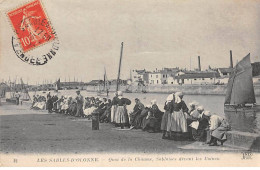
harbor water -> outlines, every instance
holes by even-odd
[[[234,129],[247,132],[253,132],[260,133],[260,112],[252,114],[253,113],[242,113],[238,114],[224,113],[224,103],[225,95],[185,95],[183,99],[187,105],[191,102],[196,101],[200,105],[202,105],[205,109],[210,111],[215,114],[231,119],[232,127]],[[135,104],[134,101],[135,98],[139,98],[144,105],[150,104],[151,100],[156,99],[159,107],[163,112],[164,103],[166,99],[169,94],[153,93],[124,93],[124,97],[128,98],[133,102],[127,108],[129,113],[132,111]],[[58,93],[58,97],[64,96],[68,96],[75,97],[76,95],[76,90],[60,90]],[[106,94],[99,96],[94,92],[89,92],[82,90],[81,93],[84,97],[101,97],[99,98],[107,97]],[[34,94],[46,95],[46,92],[29,92],[31,99]],[[113,92],[109,92],[108,98],[112,99],[114,96]],[[256,102],[260,105],[260,96],[256,97]],[[57,92],[50,91],[52,95]]]

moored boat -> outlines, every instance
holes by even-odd
[[[250,60],[250,53],[246,56],[239,62],[237,64],[234,68],[231,75],[230,75],[228,83],[224,106],[224,111],[233,112],[239,112],[243,111],[248,112],[252,111],[255,112],[260,111],[260,105],[257,105],[256,102],[255,94],[253,85],[252,72],[252,68]]]

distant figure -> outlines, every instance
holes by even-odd
[[[58,97],[56,93],[52,98],[53,108],[53,109],[56,113],[58,108],[57,107]]]
[[[106,91],[108,97],[109,94],[109,90],[108,89]]]
[[[84,99],[82,95],[81,95],[79,90],[76,91],[77,95],[76,97],[77,105],[77,111],[75,116],[78,117],[83,116],[83,107]]]
[[[48,113],[52,113],[53,106],[52,97],[50,93],[51,92],[48,92],[47,97],[46,109],[48,110]]]
[[[16,101],[16,105],[19,105],[19,101],[20,95],[17,90],[15,94]]]

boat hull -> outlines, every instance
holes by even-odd
[[[6,98],[6,102],[7,102],[11,103],[16,104],[16,98]]]
[[[97,96],[107,96],[109,95],[105,92],[97,92]]]
[[[253,112],[251,111],[256,112],[260,112],[260,105],[256,105],[243,107],[239,107],[231,105],[225,105],[224,107],[224,111],[231,112]]]

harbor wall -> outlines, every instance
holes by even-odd
[[[137,86],[121,86],[119,87],[120,91],[126,91],[126,89],[128,89],[135,93],[141,93],[145,91],[145,92],[150,93],[170,93],[178,91],[181,91],[185,93],[185,94],[194,95],[225,95],[226,93],[226,86],[224,85],[155,85],[139,86],[135,85]],[[99,88],[96,86],[85,86],[84,89],[88,91],[97,91]],[[255,94],[256,96],[260,96],[260,85],[254,85]],[[111,92],[116,91],[116,86],[114,85],[115,86],[110,86],[109,91]]]

